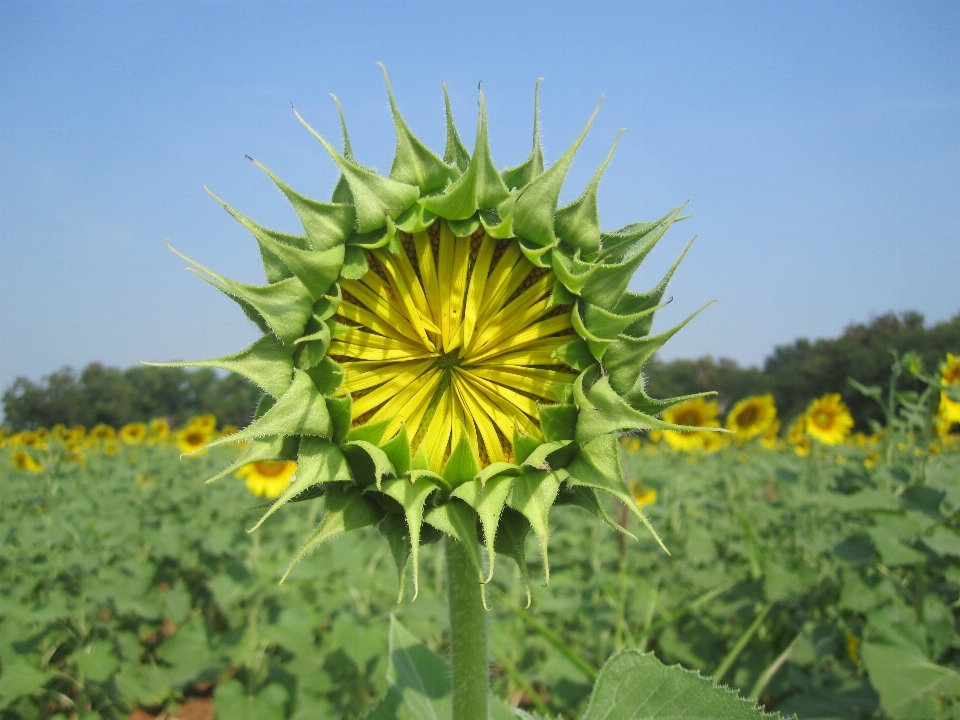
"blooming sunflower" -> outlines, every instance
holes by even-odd
[[[261,460],[244,466],[235,472],[235,477],[244,478],[249,491],[255,495],[273,499],[279,497],[290,482],[296,472],[296,463],[291,461],[279,461]]]
[[[673,449],[683,451],[704,450],[707,433],[693,431],[694,428],[719,427],[718,414],[718,404],[716,400],[707,401],[702,396],[675,405],[665,410],[662,414],[663,420],[674,425],[689,427],[690,431],[682,432],[674,430],[668,430],[663,433],[663,440]]]
[[[843,442],[850,433],[854,423],[848,408],[837,393],[824,395],[812,401],[804,416],[806,433],[811,437],[827,445],[837,445]]]
[[[205,414],[200,416],[193,416],[188,420],[187,427],[191,429],[207,433],[212,434],[216,428],[217,424],[217,418],[212,414]]]
[[[188,426],[176,433],[176,443],[178,448],[184,453],[197,453],[202,451],[206,445],[210,443],[212,438],[212,433],[201,428]]]
[[[113,440],[116,436],[116,431],[112,426],[102,423],[100,423],[89,430],[89,437],[95,440]]]
[[[781,426],[779,419],[775,419],[763,434],[760,440],[761,445],[766,449],[774,449],[776,446],[779,439],[779,434]]]
[[[793,446],[797,455],[802,456],[808,455],[810,451],[810,439],[806,432],[806,419],[803,414],[795,419],[788,430],[787,437],[788,442]]]
[[[25,451],[18,451],[13,454],[11,460],[12,465],[16,470],[38,473],[42,471],[43,467],[32,455]]]
[[[948,352],[946,358],[941,367],[941,384],[960,389],[960,356]],[[946,392],[941,391],[938,415],[939,419],[953,423],[960,423],[960,400],[951,399]]]
[[[126,424],[118,432],[118,438],[123,442],[129,444],[137,444],[143,441],[148,436],[148,429],[146,424],[141,422]]]
[[[293,563],[317,545],[344,532],[375,524],[387,539],[397,564],[401,591],[409,558],[416,590],[418,547],[446,535],[457,540],[482,582],[490,581],[497,553],[515,559],[526,581],[524,539],[531,528],[538,537],[548,580],[548,514],[555,505],[578,504],[617,528],[599,503],[598,489],[623,500],[653,532],[626,484],[619,462],[618,436],[639,430],[685,430],[661,415],[677,403],[707,394],[660,400],[647,395],[641,367],[689,319],[665,333],[650,335],[652,322],[679,258],[660,283],[644,294],[626,290],[634,272],[680,214],[680,207],[657,220],[602,233],[597,212],[597,188],[609,154],[579,198],[558,208],[561,184],[590,125],[548,170],[543,165],[535,101],[534,144],[530,156],[518,166],[498,173],[490,153],[484,97],[480,94],[474,152],[463,146],[446,101],[447,143],[442,158],[423,145],[403,120],[387,81],[387,92],[397,134],[397,152],[387,178],[356,162],[340,110],[345,145],[342,154],[296,115],[330,155],[341,174],[329,203],[302,196],[257,162],[291,203],[305,228],[301,236],[266,229],[223,202],[223,207],[252,233],[259,245],[268,284],[248,285],[227,279],[182,256],[202,278],[238,302],[265,334],[239,354],[199,362],[166,363],[228,369],[253,380],[264,392],[250,426],[210,444],[247,443],[243,456],[211,480],[258,461],[297,462],[297,473],[260,522],[289,502],[324,496],[325,514]],[[490,567],[484,570],[482,546],[486,548]]]
[[[170,434],[170,427],[168,421],[163,418],[158,418],[152,420],[149,424],[149,435],[148,442],[155,444],[163,442],[167,440]]]
[[[753,396],[745,398],[736,403],[727,415],[725,423],[726,428],[736,433],[736,439],[745,441],[762,435],[768,431],[776,421],[777,410],[772,394]]]

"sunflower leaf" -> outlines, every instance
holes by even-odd
[[[330,416],[333,430],[331,438],[334,444],[339,445],[345,441],[350,429],[351,420],[352,398],[348,395],[344,397],[326,397],[326,403],[327,409]]]
[[[444,95],[446,120],[446,140],[443,160],[448,165],[457,167],[460,173],[464,172],[470,164],[470,155],[466,148],[463,144],[456,128],[451,108],[448,91],[446,85],[442,83]]]
[[[454,488],[475,478],[479,471],[479,463],[469,443],[466,431],[461,427],[458,441],[452,451],[443,469],[442,476]]]
[[[392,464],[396,474],[399,477],[405,476],[410,469],[412,457],[410,444],[405,422],[395,437],[389,441],[380,446]]]
[[[591,487],[579,485],[572,486],[567,483],[559,492],[555,505],[571,505],[583,508],[601,520],[615,530],[637,540],[636,536],[613,520],[602,506],[595,490]]]
[[[391,513],[387,513],[377,525],[378,531],[387,541],[397,569],[398,577],[398,591],[397,604],[402,603],[405,587],[405,570],[411,551],[411,544],[410,535],[407,524],[403,516]]]
[[[361,440],[376,445],[380,443],[387,426],[391,423],[392,419],[387,419],[372,423],[368,423],[351,428],[347,436],[347,441],[354,441]]]

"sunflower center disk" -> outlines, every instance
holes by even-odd
[[[359,280],[342,280],[343,299],[335,319],[339,324],[329,354],[345,367],[344,390],[353,396],[353,424],[389,421],[384,436],[389,438],[405,424],[414,452],[424,449],[430,468],[438,472],[463,431],[482,465],[513,459],[512,440],[516,431],[540,436],[538,405],[558,401],[551,387],[574,381],[577,374],[552,354],[576,337],[570,321],[570,306],[550,304],[555,278],[552,272],[536,267],[523,256],[516,239],[498,241],[479,231],[468,237],[457,237],[442,220],[425,232],[401,236],[401,250],[394,254],[385,248],[367,252],[369,271]]]

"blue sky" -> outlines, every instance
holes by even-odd
[[[204,185],[263,225],[298,232],[297,219],[270,181],[243,157],[251,154],[305,194],[326,199],[337,177],[332,162],[292,115],[291,102],[322,135],[340,142],[332,91],[342,100],[358,160],[387,173],[395,141],[377,60],[386,63],[400,107],[420,138],[439,151],[443,146],[442,80],[447,81],[461,134],[472,146],[479,81],[487,98],[494,158],[500,167],[518,164],[529,152],[534,81],[540,76],[542,135],[548,162],[558,157],[579,132],[602,94],[604,106],[569,175],[563,199],[578,195],[622,127],[628,128],[600,187],[601,218],[606,229],[659,216],[685,200],[695,216],[672,229],[634,281],[638,290],[654,283],[691,236],[699,237],[670,287],[674,301],[657,319],[662,329],[709,300],[719,301],[669,343],[663,357],[729,356],[745,364],[760,363],[777,343],[838,334],[848,323],[890,310],[918,309],[933,323],[960,311],[960,4],[953,2],[620,2],[126,2],[0,2],[0,389],[22,374],[36,379],[66,364],[81,367],[92,360],[125,367],[141,359],[203,358],[239,350],[258,335],[236,306],[187,272],[163,241],[227,276],[250,282],[262,281],[255,241],[203,192]]]

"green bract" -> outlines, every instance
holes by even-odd
[[[472,155],[462,145],[446,98],[447,142],[442,159],[422,144],[404,122],[386,82],[398,140],[389,178],[380,176],[355,161],[343,121],[344,147],[342,154],[298,117],[323,145],[341,172],[330,203],[303,197],[258,163],[286,196],[302,221],[304,233],[298,237],[263,228],[224,203],[225,209],[251,231],[259,245],[268,284],[256,286],[231,281],[186,258],[201,277],[235,300],[264,333],[262,338],[236,355],[198,362],[168,364],[221,367],[249,378],[265,392],[250,426],[211,444],[248,442],[243,456],[211,481],[255,460],[297,460],[297,475],[256,526],[287,503],[325,496],[324,516],[291,565],[320,543],[349,531],[375,524],[388,542],[399,571],[401,597],[410,556],[416,589],[418,548],[447,534],[464,545],[481,584],[490,580],[497,553],[514,558],[526,580],[524,540],[531,527],[538,538],[548,579],[548,514],[555,505],[578,505],[622,532],[603,509],[596,491],[607,492],[622,501],[653,531],[628,490],[620,465],[618,436],[643,429],[686,429],[657,419],[659,412],[692,396],[662,400],[648,397],[641,371],[645,363],[685,323],[657,336],[649,332],[676,263],[653,289],[641,294],[626,289],[635,271],[680,213],[679,207],[658,220],[607,232],[599,229],[597,188],[609,155],[576,201],[557,208],[562,182],[597,111],[571,147],[548,170],[543,167],[535,105],[534,142],[530,156],[518,166],[498,173],[490,153],[484,99],[480,93],[477,135]]]

